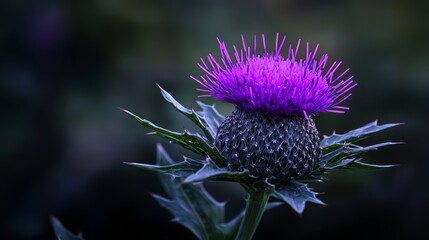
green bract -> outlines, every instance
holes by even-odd
[[[166,91],[160,87],[163,98],[177,110],[191,120],[201,129],[201,133],[192,133],[188,131],[178,132],[162,128],[145,119],[141,118],[126,110],[121,109],[155,134],[183,147],[201,156],[200,160],[186,157],[180,161],[173,161],[161,145],[157,146],[157,164],[129,163],[128,164],[160,173],[160,179],[168,197],[154,196],[156,200],[174,216],[174,220],[188,228],[200,239],[247,239],[238,233],[240,228],[245,228],[250,220],[244,217],[246,212],[255,211],[252,216],[260,219],[263,211],[285,203],[289,204],[297,213],[302,213],[307,202],[323,204],[317,197],[317,193],[308,187],[309,183],[319,183],[325,180],[325,174],[333,170],[346,169],[360,169],[392,167],[394,165],[378,165],[361,162],[357,155],[396,143],[392,142],[387,142],[366,146],[358,146],[357,142],[379,131],[399,125],[399,124],[386,124],[380,125],[375,121],[344,134],[333,134],[329,136],[324,136],[320,143],[323,153],[320,166],[312,171],[306,178],[291,180],[279,183],[274,183],[269,180],[252,177],[247,170],[241,171],[228,170],[225,160],[214,145],[214,140],[218,129],[225,118],[213,106],[198,102],[201,111],[185,108]],[[249,193],[250,199],[254,196],[265,201],[262,211],[252,208],[253,204],[249,203],[244,211],[228,222],[224,218],[224,203],[218,202],[207,192],[202,184],[203,181],[227,181],[239,183]],[[270,197],[273,197],[276,201],[265,204]],[[254,233],[246,234],[251,237]]]

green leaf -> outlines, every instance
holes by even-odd
[[[164,188],[170,199],[155,195],[154,196],[155,199],[174,216],[173,220],[189,229],[200,239],[224,239],[224,233],[219,227],[224,221],[224,203],[220,203],[213,199],[201,183],[196,183],[184,184],[178,179],[173,179],[170,175],[160,174],[159,177]],[[158,148],[157,164],[161,166],[173,165],[174,161],[168,155],[163,148]]]
[[[321,141],[321,146],[325,154],[326,153],[333,151],[346,143],[351,143],[359,141],[375,133],[383,130],[389,128],[400,125],[402,123],[398,123],[378,125],[377,121],[374,121],[359,128],[348,132],[344,134],[336,134],[335,132],[330,136],[325,136]]]
[[[149,121],[145,119],[143,119],[125,109],[119,109],[121,110],[132,117],[142,125],[149,129],[154,131],[153,133],[173,142],[185,148],[201,155],[204,155],[204,151],[200,148],[192,143],[196,141],[195,137],[191,137],[189,134],[185,133],[180,133],[176,132],[166,129],[160,127]]]
[[[76,235],[72,233],[64,227],[60,221],[56,218],[55,217],[51,217],[51,221],[54,229],[54,231],[58,239],[59,240],[83,240],[83,238],[81,235],[81,234]]]
[[[188,176],[184,181],[184,183],[194,182],[198,182],[206,180],[214,180],[225,181],[238,182],[249,181],[254,180],[250,176],[247,170],[241,172],[228,170],[226,167],[219,168],[209,157],[205,164],[200,170],[193,174]]]
[[[282,185],[277,186],[272,195],[277,198],[284,201],[290,205],[297,213],[301,214],[304,210],[306,202],[311,202],[319,204],[326,205],[316,197],[317,193],[312,191],[306,184],[292,180]]]
[[[330,170],[335,169],[341,169],[348,165],[357,160],[356,158],[346,158],[348,159],[343,159],[334,163],[330,164],[325,166],[324,169]]]
[[[209,127],[208,127],[205,119],[200,116],[193,110],[186,108],[173,98],[172,95],[165,90],[159,85],[157,85],[160,89],[162,95],[166,101],[170,103],[173,107],[192,121],[201,129],[202,129],[205,135],[208,139],[209,141],[213,142],[215,135],[214,136],[210,130],[209,132]]]
[[[381,143],[363,147],[353,144],[345,144],[333,151],[323,155],[322,158],[321,162],[325,163],[327,164],[323,167],[327,169],[332,169],[337,168],[339,163],[342,166],[346,163],[341,160],[346,159],[359,154],[371,151],[378,150],[378,148],[392,145],[399,144],[401,143],[391,142],[384,142],[386,143]]]
[[[218,129],[222,122],[224,121],[225,117],[218,112],[214,105],[208,105],[203,103],[197,100],[197,104],[201,107],[202,111],[197,112],[201,119],[204,119],[208,127],[208,129],[213,139],[215,139],[217,132]]]
[[[370,164],[361,162],[361,159],[357,159],[353,158],[354,159],[346,159],[342,160],[332,167],[329,169],[359,169],[370,170],[384,168],[389,168],[398,166],[396,165],[386,165]]]
[[[177,177],[181,178],[185,178],[201,169],[204,164],[204,162],[200,160],[196,160],[186,157],[183,158],[185,159],[181,162],[163,166],[150,164],[136,163],[126,163],[126,164],[134,166],[148,170],[170,175],[175,178]],[[157,146],[158,152],[160,151],[164,151],[162,146],[159,143]]]
[[[226,166],[226,161],[217,150],[215,147],[210,145],[207,141],[197,134],[186,131],[182,133],[176,132],[166,129],[160,127],[145,119],[143,119],[132,113],[126,110],[120,109],[121,110],[132,117],[141,124],[147,128],[154,131],[154,134],[160,136],[202,156],[206,157],[208,156],[220,166]]]
[[[369,170],[383,168],[387,168],[396,167],[399,165],[387,165],[371,164],[362,162],[360,160],[354,161],[350,164],[345,167],[352,168],[367,169]]]

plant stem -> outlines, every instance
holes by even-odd
[[[263,214],[270,196],[269,192],[259,188],[259,191],[243,185],[243,186],[247,191],[249,195],[248,198],[245,211],[245,214],[235,239],[238,240],[251,240],[254,234]]]

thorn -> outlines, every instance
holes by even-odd
[[[306,111],[304,110],[303,109],[303,113],[307,121],[309,121],[309,116],[308,116]]]

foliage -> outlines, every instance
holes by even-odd
[[[127,163],[144,169],[160,173],[160,179],[169,198],[153,195],[156,200],[174,216],[174,220],[191,230],[200,239],[234,239],[245,212],[241,213],[227,223],[224,218],[224,209],[225,203],[218,202],[206,191],[202,183],[204,181],[225,181],[238,182],[249,192],[267,191],[273,197],[289,205],[298,213],[302,213],[307,202],[325,204],[317,198],[317,193],[308,187],[309,183],[323,182],[324,176],[330,171],[342,169],[371,169],[391,167],[394,165],[380,165],[364,163],[357,156],[363,153],[375,150],[381,147],[397,144],[393,142],[387,142],[366,146],[360,146],[355,143],[378,132],[399,125],[397,124],[386,124],[380,125],[375,121],[344,134],[334,133],[321,139],[323,154],[320,167],[304,178],[291,180],[284,183],[276,183],[266,179],[262,180],[254,178],[246,171],[232,171],[227,168],[225,160],[214,146],[214,141],[217,130],[224,118],[216,109],[214,105],[207,105],[197,101],[202,110],[198,111],[184,107],[166,91],[159,86],[162,95],[174,108],[192,121],[201,129],[202,133],[192,133],[188,131],[178,132],[165,129],[126,110],[120,109],[132,117],[145,127],[153,131],[153,133],[185,148],[201,156],[202,161],[186,157],[178,162],[172,160],[162,146],[158,145],[157,152],[158,156],[156,164]],[[280,202],[272,202],[267,205],[266,210],[278,206]]]

